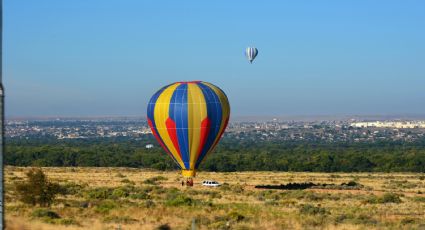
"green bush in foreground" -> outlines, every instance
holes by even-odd
[[[36,209],[32,212],[31,216],[35,218],[43,218],[45,217],[53,219],[59,219],[60,217],[56,212],[46,209]]]
[[[109,188],[101,187],[97,188],[91,189],[87,191],[86,192],[86,196],[91,199],[106,199],[110,198],[113,192],[113,189]]]
[[[69,218],[62,218],[55,212],[51,210],[45,209],[35,209],[31,214],[32,217],[35,218],[39,219],[45,223],[53,224],[66,225],[79,225],[79,223],[73,219]]]
[[[194,204],[194,200],[193,199],[182,194],[180,194],[175,197],[167,200],[165,204],[169,206],[190,206]]]
[[[167,180],[167,178],[162,176],[156,176],[151,178],[150,178],[143,181],[144,184],[155,185],[156,185],[158,181],[162,181]]]
[[[401,203],[402,201],[400,198],[400,196],[394,193],[385,193],[384,195],[379,197],[375,196],[372,196],[366,200],[366,203],[375,204],[393,203]]]
[[[117,188],[113,190],[111,196],[115,198],[120,198],[127,197],[129,196],[129,192],[122,188]]]
[[[304,204],[300,206],[299,210],[300,214],[313,215],[324,215],[328,213],[328,212],[325,208],[319,207],[314,206],[309,204]]]
[[[110,212],[112,210],[118,207],[119,205],[115,202],[112,200],[105,200],[98,204],[95,210],[96,210],[96,212],[105,214]]]
[[[50,182],[47,177],[41,169],[33,169],[26,173],[27,181],[23,182],[24,183],[15,184],[16,190],[20,201],[24,203],[34,205],[32,206],[39,205],[42,207],[46,207],[50,206],[53,202],[57,194],[64,193],[62,188],[59,184]]]
[[[135,185],[135,182],[132,181],[126,178],[126,179],[121,180],[121,182],[127,184],[131,185]]]

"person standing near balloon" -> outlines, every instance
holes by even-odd
[[[230,115],[230,106],[226,94],[219,88],[211,83],[200,81],[190,81],[188,82],[176,82],[162,88],[153,95],[149,102],[147,110],[147,120],[153,134],[161,146],[174,161],[182,171],[182,175],[187,179],[187,185],[193,185],[193,179],[199,166],[206,156],[211,153],[219,141],[227,126]]]

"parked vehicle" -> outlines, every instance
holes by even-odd
[[[216,181],[210,180],[205,180],[207,181],[203,181],[202,185],[204,186],[215,187],[221,186],[221,184]]]

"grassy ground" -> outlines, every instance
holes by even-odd
[[[198,229],[425,229],[425,174],[385,173],[304,173],[278,172],[250,172],[218,173],[200,172],[195,179],[195,184],[193,188],[181,187],[181,177],[178,172],[164,172],[122,168],[42,168],[50,179],[67,187],[70,195],[58,197],[54,205],[48,209],[28,206],[17,201],[13,185],[22,181],[28,168],[14,167],[7,167],[5,171],[6,181],[6,213],[7,229],[168,229],[190,229],[194,220]],[[285,190],[255,189],[254,185],[274,185],[306,182],[336,184],[332,186],[317,186],[302,190]],[[225,184],[219,188],[208,188],[201,186],[200,182],[207,179],[216,180]],[[353,187],[340,185],[351,181],[356,183]]]

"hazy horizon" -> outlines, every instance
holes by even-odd
[[[25,2],[6,0],[4,4],[4,43],[3,50],[4,72],[3,77],[6,95],[6,117],[63,116],[98,116],[103,113],[112,116],[145,116],[148,100],[159,88],[172,82],[188,80],[204,80],[219,86],[228,95],[233,116],[350,116],[346,114],[376,114],[384,116],[397,116],[403,114],[417,116],[425,113],[425,66],[425,1],[361,1],[349,2],[333,1],[329,3],[305,1],[248,2],[244,1],[185,2],[139,1],[112,2],[100,1],[71,1],[67,2],[47,0]],[[260,52],[253,64],[249,64],[243,53],[247,46],[256,46]]]
[[[354,119],[359,120],[425,120],[425,114],[416,114],[382,115],[374,115],[370,114],[368,115],[298,115],[294,116],[288,115],[233,115],[230,118],[230,122],[234,122],[265,121],[270,121],[274,119],[278,119],[278,121],[307,121],[324,120],[333,121]],[[146,119],[146,116],[130,115],[126,116],[124,115],[120,116],[102,115],[94,115],[92,116],[10,116],[6,117],[6,120],[46,120],[65,119],[63,120],[71,119],[81,120],[88,119],[98,120],[105,119]]]

